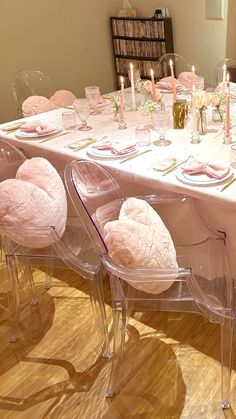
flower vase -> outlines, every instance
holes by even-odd
[[[217,122],[223,122],[223,110],[219,107],[215,107],[217,108],[213,108],[212,113],[212,121]]]
[[[113,115],[113,121],[118,122],[119,122],[119,113],[114,112]]]
[[[142,99],[141,106],[142,106],[148,101],[152,99],[151,93],[149,92],[144,92],[142,95]]]
[[[197,112],[197,130],[200,135],[205,135],[207,131],[206,117],[206,113],[205,110],[198,109]]]

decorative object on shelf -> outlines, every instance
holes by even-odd
[[[123,0],[123,6],[122,8],[118,10],[118,16],[121,17],[136,17],[136,11],[131,5],[128,0]]]
[[[159,19],[157,18],[169,17],[169,12],[168,8],[163,7],[161,7],[157,9],[156,8],[153,18]]]
[[[173,105],[172,111],[173,115],[173,128],[176,129],[183,129],[184,127],[185,120],[186,114],[186,101],[178,100],[176,100],[176,101]]]

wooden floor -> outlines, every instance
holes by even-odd
[[[104,396],[107,382],[108,362],[100,357],[88,293],[87,283],[69,270],[57,270],[55,274],[52,287],[48,292],[42,287],[43,275],[37,270],[35,279],[40,304],[34,307],[27,304],[28,295],[25,288],[22,292],[21,339],[16,343],[7,343],[8,328],[6,314],[1,307],[0,338],[0,418],[21,419],[63,418],[94,419],[132,419],[185,418],[198,419],[235,418],[236,406],[236,375],[233,371],[232,406],[230,410],[223,412],[219,404],[220,396],[219,327],[196,315],[165,313],[138,313],[131,319],[126,348],[126,354],[121,370],[121,392],[112,399],[107,400]],[[2,306],[6,304],[6,296],[3,289],[0,294]],[[109,292],[107,292],[106,299],[108,313],[110,317]]]

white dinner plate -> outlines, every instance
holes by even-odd
[[[176,173],[176,175],[177,179],[186,184],[193,186],[210,186],[219,184],[224,181],[228,179],[232,176],[234,172],[232,168],[231,167],[228,173],[228,174],[221,178],[214,178],[210,177],[205,174],[197,174],[193,175],[185,173],[184,174],[181,170]]]
[[[99,150],[92,147],[90,147],[87,151],[88,156],[93,158],[96,159],[107,159],[112,160],[123,159],[134,155],[138,152],[138,148],[136,147],[131,151],[117,155],[112,153],[112,151],[108,149],[109,150]]]
[[[62,127],[56,126],[52,126],[51,128],[46,131],[42,133],[34,132],[28,132],[20,131],[20,130],[15,133],[15,136],[20,139],[35,139],[45,137],[59,133],[62,129]]]
[[[109,101],[105,99],[102,103],[98,103],[96,107],[101,109],[105,108],[110,105],[110,102]]]

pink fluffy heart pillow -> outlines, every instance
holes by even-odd
[[[170,233],[157,213],[148,203],[143,200],[132,198],[128,198],[122,206],[118,220],[109,222],[105,225],[104,230],[105,235],[104,238],[108,248],[109,255],[116,264],[132,269],[138,268],[163,269],[167,269],[178,268],[175,249]],[[156,282],[146,282],[130,281],[129,284],[140,290],[155,294],[159,294],[169,288],[173,282],[164,280]]]
[[[0,183],[0,216],[1,224],[9,226],[22,227],[26,226],[37,227],[46,227],[53,226],[59,237],[62,237],[65,229],[67,216],[67,203],[66,194],[62,180],[57,172],[50,162],[43,158],[36,157],[25,161],[19,168],[14,179],[8,179]],[[30,235],[15,231],[7,235],[15,242],[23,246],[35,248],[40,248],[45,247],[51,244],[50,238],[45,236],[37,236],[34,232]]]
[[[36,115],[40,113],[49,111],[57,108],[54,103],[49,100],[49,99],[43,96],[30,96],[23,102],[22,107],[22,111],[24,116]]]
[[[70,91],[66,90],[58,90],[60,91],[56,91],[52,97],[51,95],[50,101],[57,107],[63,107],[72,105],[73,103],[76,99],[75,95]]]

